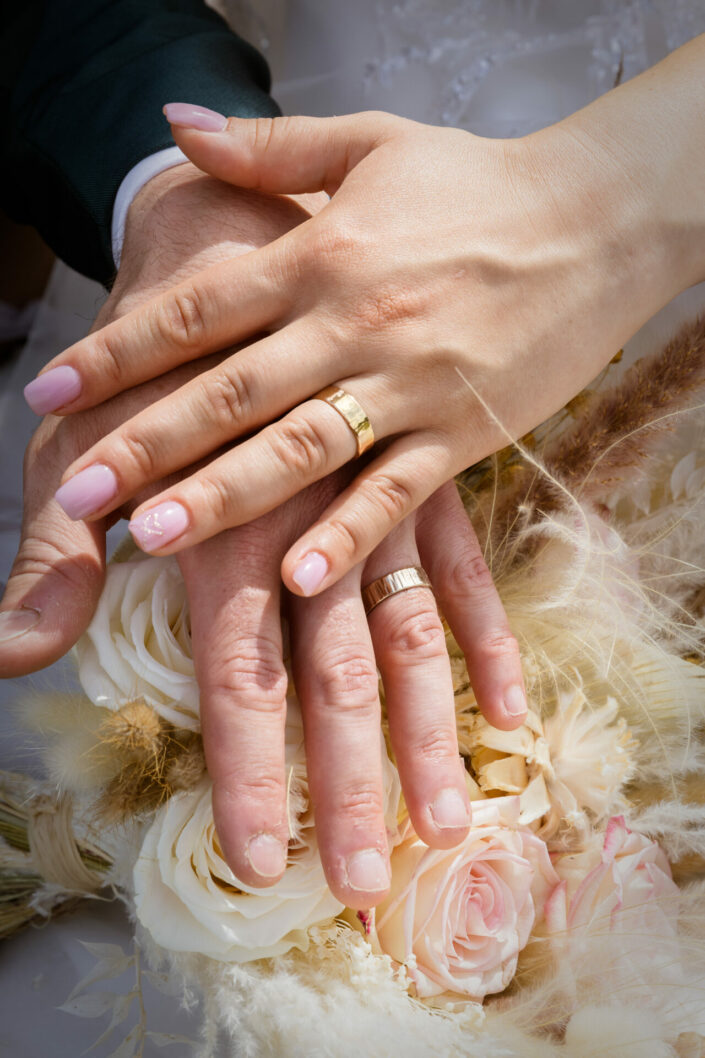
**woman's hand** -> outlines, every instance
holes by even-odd
[[[700,277],[700,259],[693,249],[705,215],[697,172],[702,170],[702,136],[691,146],[700,116],[702,41],[696,41],[657,67],[557,126],[520,141],[488,141],[457,130],[431,128],[386,115],[370,114],[332,120],[286,119],[226,122],[182,105],[172,111],[177,142],[199,166],[222,179],[271,191],[301,192],[324,188],[334,196],[319,214],[264,249],[201,274],[62,354],[30,388],[30,398],[52,399],[62,413],[77,411],[188,359],[245,339],[253,343],[103,439],[69,469],[58,498],[74,517],[101,517],[147,484],[246,435],[253,435],[137,509],[130,525],[140,547],[162,554],[178,551],[231,526],[252,520],[347,462],[356,454],[355,436],[340,414],[314,394],[332,383],[351,393],[366,411],[380,445],[350,485],[289,550],[283,561],[283,580],[292,591],[307,595],[326,589],[361,562],[390,530],[451,476],[546,419],[585,385],[644,320],[681,289]],[[692,84],[694,100],[683,99],[682,84]]]
[[[214,784],[214,811],[224,852],[235,873],[250,885],[267,887],[281,875],[288,836],[283,748],[288,680],[282,655],[281,605],[288,609],[297,688],[305,717],[307,758],[323,861],[333,892],[350,907],[369,907],[384,896],[388,867],[379,742],[378,666],[385,681],[391,733],[407,801],[419,832],[431,846],[447,847],[463,839],[468,815],[467,793],[457,747],[453,693],[445,641],[432,592],[422,588],[389,597],[366,620],[359,584],[421,560],[429,572],[435,594],[465,654],[479,706],[493,725],[510,730],[524,721],[525,707],[519,651],[455,487],[447,485],[395,531],[370,559],[364,574],[358,567],[330,592],[308,601],[283,594],[279,571],[282,554],[345,484],[347,470],[318,484],[262,518],[181,551],[178,556],[189,600],[205,753]],[[25,458],[24,518],[20,547],[0,607],[0,676],[16,676],[46,665],[69,650],[90,621],[103,584],[106,519],[74,525],[52,497],[66,467],[105,435],[220,361],[216,356],[177,368],[73,417],[45,419],[33,437]],[[188,275],[190,269],[251,250],[303,220],[302,204],[233,189],[182,166],[152,180],[132,206],[120,275],[101,317],[105,323]],[[134,502],[112,512],[128,516]]]

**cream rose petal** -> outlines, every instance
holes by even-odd
[[[92,622],[76,648],[80,680],[88,696],[95,704],[115,709],[136,698],[142,698],[166,719],[179,726],[194,730],[199,728],[199,698],[191,650],[186,592],[178,567],[173,559],[147,558],[109,566],[104,590]]]
[[[311,847],[289,864],[281,881],[266,890],[250,888],[236,878],[218,851],[212,817],[211,784],[205,780],[197,790],[172,797],[157,815],[146,835],[134,870],[135,904],[138,917],[159,944],[175,951],[196,951],[223,961],[243,962],[281,954],[294,947],[307,948],[309,926],[331,920],[344,907],[329,891],[316,847]]]

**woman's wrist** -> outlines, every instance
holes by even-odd
[[[705,278],[705,139],[702,116],[705,111],[705,35],[691,41],[645,73],[599,98],[592,104],[553,127],[554,134],[575,142],[584,152],[596,227],[613,233],[615,243],[634,264],[635,277],[646,294],[654,281],[654,294],[661,303]]]

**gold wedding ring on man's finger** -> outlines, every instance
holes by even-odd
[[[368,417],[364,410],[354,396],[339,387],[333,385],[324,388],[314,395],[312,399],[320,399],[325,401],[339,413],[355,436],[358,458],[374,444],[374,433]]]
[[[374,580],[362,589],[362,598],[366,616],[369,616],[373,609],[392,595],[414,588],[421,587],[432,590],[432,586],[428,576],[422,566],[410,566],[389,573]]]

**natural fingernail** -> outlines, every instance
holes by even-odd
[[[45,415],[73,401],[80,395],[82,386],[80,373],[70,366],[64,365],[49,370],[38,376],[24,388],[24,397],[31,410],[39,415]]]
[[[287,851],[283,844],[273,834],[261,833],[250,839],[246,848],[246,856],[254,871],[263,877],[277,877],[282,874],[286,866],[287,858]]]
[[[167,502],[157,506],[133,519],[128,527],[133,537],[140,548],[148,552],[156,551],[181,536],[189,524],[189,517],[185,508],[180,504],[173,502]]]
[[[323,581],[328,572],[328,561],[324,555],[315,551],[308,553],[295,569],[292,575],[292,579],[301,589],[306,596],[313,594]]]
[[[163,108],[163,113],[170,124],[206,132],[220,132],[224,130],[227,124],[227,118],[223,115],[208,108],[196,105],[184,103],[168,103]]]
[[[21,608],[0,613],[0,642],[7,642],[20,637],[33,629],[39,622],[41,615],[39,611],[31,608]]]
[[[116,496],[118,489],[118,481],[112,469],[102,464],[94,464],[81,471],[59,488],[55,494],[55,498],[68,516],[74,520],[82,519],[101,509]]]
[[[390,882],[390,873],[386,858],[376,849],[371,848],[356,852],[347,860],[347,879],[351,888],[361,892],[379,892],[388,889]]]
[[[434,822],[439,829],[446,829],[467,827],[470,822],[470,812],[467,804],[461,793],[456,788],[445,788],[439,792],[429,808]]]
[[[508,714],[514,717],[521,716],[527,712],[527,702],[525,693],[522,687],[518,685],[513,685],[505,692],[504,701],[505,708]]]

